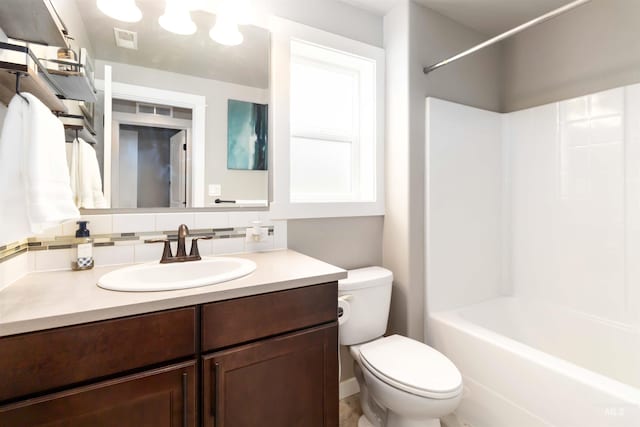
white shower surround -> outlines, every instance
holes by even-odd
[[[481,407],[475,397],[464,400],[459,413],[481,427],[544,425],[565,427],[640,426],[640,261],[640,225],[640,84],[507,114],[499,114],[432,98],[427,99],[427,213],[426,240],[427,302],[427,340],[457,362],[468,384],[486,398]],[[580,398],[589,394],[582,387],[599,384],[607,365],[614,365],[631,379],[626,384],[627,390],[637,390],[633,411],[626,400],[619,405]],[[492,324],[454,315],[452,310],[494,300],[495,317]],[[602,347],[610,348],[622,329],[628,338],[619,341],[631,359],[603,357]],[[468,356],[459,353],[475,347],[490,375],[480,378]],[[552,389],[525,383],[545,365]],[[525,338],[534,328],[540,336],[553,336],[559,340],[555,347]],[[595,377],[573,378],[581,387],[565,388],[570,394],[560,392],[566,384],[568,374],[594,372]],[[580,352],[598,353],[600,366],[580,364]],[[581,414],[569,425],[556,408]],[[515,405],[515,389],[528,389],[528,399]],[[524,304],[497,304],[503,296],[514,296]],[[513,389],[501,387],[506,375]],[[536,363],[544,359],[558,361],[553,365]],[[524,348],[531,350],[526,358],[517,352]],[[566,370],[566,366],[582,366],[581,370]],[[521,307],[536,307],[524,314]],[[594,320],[579,323],[575,318]]]

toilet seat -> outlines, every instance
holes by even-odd
[[[360,346],[359,350],[361,363],[377,378],[393,387],[412,394],[433,399],[448,399],[458,396],[462,390],[462,378],[460,373],[453,363],[441,353],[425,344],[409,338],[398,335],[387,336]]]

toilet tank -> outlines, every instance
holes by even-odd
[[[342,315],[339,320],[339,337],[341,345],[352,345],[367,342],[383,336],[387,328],[393,277],[392,272],[381,267],[367,267],[348,271],[348,277],[338,281],[339,308],[342,308]]]

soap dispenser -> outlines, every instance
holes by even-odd
[[[78,221],[77,223],[79,227],[75,234],[77,243],[77,251],[75,259],[72,263],[72,270],[77,271],[92,269],[94,266],[94,260],[92,251],[93,247],[89,229],[87,227],[88,221]]]

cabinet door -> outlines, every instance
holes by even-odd
[[[337,323],[330,324],[260,341],[219,352],[203,357],[203,399],[204,427],[252,427],[259,426],[282,427],[338,427],[338,380]]]
[[[191,361],[120,378],[20,402],[0,407],[0,426],[7,427],[152,427],[196,427],[196,376],[195,361]]]

